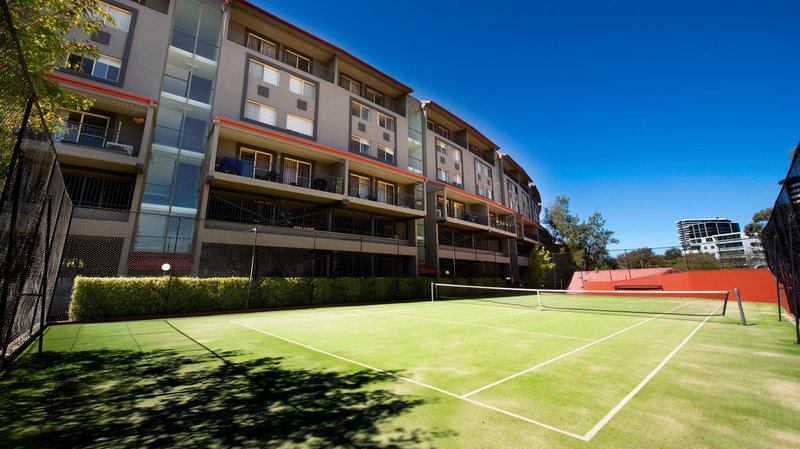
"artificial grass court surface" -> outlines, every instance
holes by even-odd
[[[796,447],[800,442],[800,346],[794,344],[792,324],[778,321],[774,304],[745,303],[750,327],[739,326],[733,316],[704,318],[612,313],[546,311],[475,301],[448,301],[315,309],[173,319],[51,326],[47,331],[41,360],[29,349],[0,380],[0,447],[236,447],[517,448],[673,448],[677,447],[764,448]]]

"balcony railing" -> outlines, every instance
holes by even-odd
[[[452,207],[454,206],[447,206],[447,217],[461,220],[477,224],[486,225],[488,224],[488,217],[463,210],[463,209]],[[437,208],[437,218],[443,218],[444,213],[441,206]]]
[[[514,233],[516,232],[515,225],[501,220],[495,219],[493,220],[489,220],[489,225],[494,228],[507,232]]]
[[[504,169],[503,172],[505,176],[513,181],[517,184],[521,184],[516,174],[511,172],[508,170]]]
[[[493,154],[488,154],[485,152],[480,151],[473,147],[469,147],[469,151],[485,161],[485,162],[489,163],[493,168],[494,165],[494,158]]]
[[[269,164],[260,165],[252,160],[226,156],[219,160],[216,166],[216,171],[254,179],[307,188],[313,190],[342,194],[343,190],[342,178],[325,174],[289,167],[285,165]]]
[[[353,184],[349,186],[348,196],[356,198],[366,199],[371,201],[418,210],[422,210],[422,203],[417,201],[414,195],[406,194],[395,191],[386,190],[363,186]]]
[[[99,149],[112,153],[126,156],[137,157],[139,153],[139,147],[137,143],[139,140],[139,135],[115,130],[111,128],[106,128],[89,125],[76,122],[68,121],[65,128],[52,136],[55,143],[68,143],[81,145]]]

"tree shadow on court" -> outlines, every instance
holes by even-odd
[[[372,371],[344,372],[306,370],[285,366],[280,358],[272,358],[227,362],[243,354],[225,353],[159,351],[148,353],[108,350],[67,353],[45,353],[41,359],[30,357],[19,361],[0,383],[0,438],[3,447],[128,447],[145,448],[168,447],[345,447],[398,448],[432,446],[435,438],[452,433],[389,426],[388,421],[424,403],[422,399],[398,394],[386,388],[398,379]]]

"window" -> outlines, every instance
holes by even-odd
[[[435,131],[435,123],[429,120],[427,120],[427,129],[433,131]]]
[[[368,87],[365,88],[366,94],[366,98],[371,101],[381,106],[385,106],[385,98],[383,94],[372,89]]]
[[[290,75],[290,81],[289,90],[294,93],[298,94],[313,100],[315,97],[315,92],[316,88],[314,84],[296,77]]]
[[[453,209],[454,214],[454,218],[463,219],[464,219],[465,215],[465,205],[462,203],[453,201],[451,204]]]
[[[454,159],[456,162],[460,162],[461,160],[461,151],[457,149],[453,148],[452,150],[452,154]]]
[[[367,139],[355,135],[351,135],[351,142],[350,147],[351,151],[357,152],[365,154],[370,154],[370,141]]]
[[[250,62],[250,75],[255,78],[273,85],[279,85],[279,70],[251,59]]]
[[[241,175],[244,176],[259,179],[276,180],[272,178],[277,178],[277,174],[273,171],[272,162],[272,154],[262,152],[245,148],[240,149],[240,159],[242,163],[242,168]]]
[[[275,58],[277,54],[277,46],[273,43],[260,37],[259,37],[252,33],[248,33],[247,40],[247,47],[262,54],[270,57]]]
[[[379,112],[378,115],[378,123],[380,127],[386,129],[390,131],[395,131],[395,119]]]
[[[284,62],[291,66],[310,73],[311,69],[311,63],[310,59],[303,56],[290,50],[285,50]]]
[[[453,178],[452,183],[457,186],[460,187],[464,186],[463,185],[462,182],[462,178],[460,174],[453,174]]]
[[[68,69],[87,74],[95,77],[104,79],[115,82],[119,80],[121,64],[120,60],[103,55],[99,55],[95,61],[94,57],[71,54],[68,59]]]
[[[60,111],[59,115],[65,122],[65,129],[53,137],[53,141],[73,143],[100,148],[106,148],[107,137],[110,137],[112,129],[109,129],[110,118],[98,115],[88,113],[73,111]]]
[[[446,156],[447,154],[447,145],[441,141],[440,140],[436,140],[435,147],[436,145],[436,152],[440,152],[442,156]]]
[[[286,129],[292,131],[309,136],[313,136],[314,132],[314,122],[308,119],[291,114],[287,114],[287,124]]]
[[[277,113],[276,109],[247,99],[245,106],[244,117],[265,124],[275,126],[276,122]]]
[[[386,162],[391,164],[395,164],[395,149],[386,147],[379,145],[378,144],[378,159]]]
[[[370,120],[370,109],[367,107],[357,102],[353,101],[351,107],[351,114],[363,120],[368,121]]]
[[[395,204],[396,190],[396,186],[393,184],[381,181],[377,181],[377,199],[379,202],[392,205]]]
[[[476,174],[482,174],[488,178],[492,178],[491,170],[488,166],[476,160],[475,163],[475,170]]]
[[[361,96],[361,84],[353,79],[348,77],[345,75],[340,73],[339,78],[339,86],[347,90],[352,93]]]
[[[368,199],[370,191],[370,180],[369,178],[357,175],[351,173],[349,180],[350,188],[349,186],[350,196],[353,196],[364,199]]]
[[[446,170],[442,168],[438,168],[437,171],[437,179],[441,181],[447,182],[448,180],[448,174]]]
[[[132,14],[128,11],[103,2],[98,2],[99,8],[108,13],[113,20],[105,23],[106,28],[116,29],[125,32],[129,32],[130,23]]]
[[[310,187],[310,183],[312,172],[312,167],[310,163],[285,157],[283,159],[283,183],[305,187]]]

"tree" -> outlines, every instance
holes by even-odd
[[[677,268],[684,271],[691,270],[708,270],[721,269],[722,267],[717,259],[713,254],[705,253],[687,253],[684,257],[678,260],[675,266]]]
[[[573,214],[569,207],[569,198],[565,196],[557,196],[554,203],[550,204],[546,209],[544,223],[549,229],[557,244],[564,245],[572,254],[573,260],[576,266],[581,269],[601,269],[610,264],[607,245],[620,242],[613,237],[614,231],[605,228],[606,222],[601,213],[596,211],[586,220],[581,220],[577,214]]]
[[[552,260],[551,253],[543,247],[537,246],[531,251],[529,258],[530,266],[528,276],[529,286],[533,288],[538,288],[543,285],[549,271],[553,269],[555,265]]]
[[[664,256],[658,255],[650,248],[645,247],[633,250],[618,255],[616,259],[621,267],[634,269],[637,268],[649,268],[660,267],[664,265]]]
[[[744,229],[744,233],[750,236],[761,235],[764,227],[771,216],[772,210],[771,206],[754,213],[752,217],[752,222],[746,225]]]
[[[48,128],[52,130],[62,125],[56,113],[57,108],[85,110],[91,107],[91,102],[73,93],[62,90],[57,82],[49,78],[48,74],[67,64],[66,57],[71,54],[98,56],[96,47],[83,38],[67,39],[67,35],[74,29],[87,37],[102,29],[112,19],[96,0],[17,0],[7,3],[16,32],[24,64],[19,59],[20,54],[6,25],[0,34],[0,67],[3,71],[3,84],[14,88],[0,89],[0,109],[3,141],[0,150],[0,167],[6,168],[10,160],[13,144],[5,140],[16,137],[28,96],[19,92],[27,92],[28,83],[25,78],[30,77]]]

